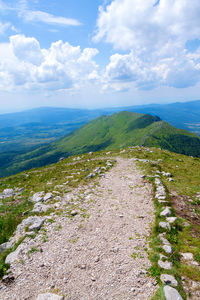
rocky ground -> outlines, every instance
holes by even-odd
[[[151,299],[157,288],[155,281],[147,275],[146,271],[150,265],[147,255],[148,239],[154,218],[152,188],[150,184],[142,179],[141,172],[136,166],[134,160],[118,158],[116,165],[102,178],[95,181],[88,179],[88,186],[79,188],[65,195],[57,206],[58,210],[63,209],[59,216],[54,213],[46,221],[36,237],[32,239],[27,237],[22,244],[16,261],[11,264],[11,269],[15,279],[11,284],[1,283],[0,290],[2,300],[14,300],[37,299],[38,295],[49,292],[64,296],[66,300],[126,300],[131,299],[144,300]]]

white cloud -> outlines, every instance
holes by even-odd
[[[18,34],[20,35],[11,36],[10,38],[10,42],[13,52],[18,59],[25,62],[31,63],[34,65],[40,65],[44,59],[44,57],[41,51],[39,42],[34,38],[32,37],[33,38],[28,37],[28,38],[23,35]]]
[[[200,0],[189,1],[185,0],[160,0],[159,2],[155,0],[113,0],[112,2],[99,8],[99,16],[97,22],[97,30],[94,39],[96,41],[102,40],[113,45],[114,48],[120,50],[129,52],[125,54],[116,54],[111,57],[105,73],[105,78],[109,82],[105,85],[119,89],[124,87],[125,81],[129,87],[132,85],[140,89],[150,89],[157,86],[165,85],[177,88],[182,88],[195,85],[200,79],[200,59],[199,55],[200,49],[191,54],[186,51],[185,46],[187,40],[200,39]]]
[[[82,50],[79,46],[75,47],[71,46],[68,42],[59,41],[52,43],[49,49],[41,49],[38,41],[34,38],[18,34],[10,37],[10,43],[6,44],[0,44],[0,53],[1,57],[0,68],[0,89],[9,91],[17,89],[22,91],[25,90],[41,89],[45,91],[54,90],[80,88],[91,81],[95,82],[98,78],[98,67],[93,58],[98,52],[98,49],[86,48]]]
[[[11,25],[9,22],[3,23],[0,21],[0,35],[5,33],[5,32]]]
[[[156,0],[113,0],[111,4],[107,5],[105,9],[100,8],[99,15],[97,22],[97,33],[95,37],[96,40],[104,39],[108,42],[114,45],[115,48],[126,50],[133,49],[138,49],[138,51],[150,49],[158,49],[169,43],[179,43],[184,44],[189,39],[199,38],[200,33],[199,29],[200,23],[200,2],[197,0],[190,1],[184,0],[161,0],[159,4],[155,6]]]
[[[39,22],[56,25],[71,26],[78,26],[82,24],[77,20],[75,19],[58,16],[55,16],[46,12],[42,11],[38,11],[24,10],[19,14],[25,21],[30,22]]]

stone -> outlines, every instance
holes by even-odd
[[[168,270],[170,270],[172,267],[172,263],[168,261],[162,261],[161,258],[158,262],[158,265],[162,268]]]
[[[14,190],[12,189],[4,189],[3,192],[3,194],[7,196],[8,198],[8,196],[12,196],[14,194]]]
[[[49,293],[45,293],[43,294],[39,294],[36,299],[37,300],[64,300],[64,297],[62,296],[56,295],[58,294]]]
[[[184,260],[189,260],[190,261],[191,260],[192,262],[193,258],[194,258],[192,253],[181,253],[181,257],[182,256]]]
[[[170,242],[162,235],[164,234],[159,234],[159,238],[162,242],[164,245],[170,245]]]
[[[91,173],[85,178],[88,179],[95,177],[95,173]]]
[[[160,222],[159,225],[160,227],[167,230],[171,230],[171,227],[169,223],[167,222]]]
[[[160,214],[160,216],[169,217],[171,214],[171,209],[168,207],[166,207]]]
[[[162,274],[160,277],[160,280],[164,283],[162,284],[171,285],[175,287],[178,286],[178,282],[177,281],[174,277],[174,276],[166,274]]]
[[[20,245],[19,245],[15,251],[10,253],[6,258],[5,263],[7,264],[11,264],[15,262],[17,259],[18,261],[19,256],[23,250],[24,248],[23,244],[22,244]]]
[[[79,213],[77,211],[73,210],[72,209],[71,214],[73,216],[75,216]]]
[[[31,226],[30,225],[28,231],[32,231],[39,230],[43,224],[45,220],[45,219],[41,217],[37,217],[39,218],[35,219]]]
[[[23,220],[22,223],[17,226],[16,232],[22,232],[27,226],[29,229],[29,231],[32,231],[40,229],[40,228],[44,222],[45,220],[45,218],[37,216],[30,216],[32,217],[28,217],[28,218]]]
[[[177,221],[177,217],[168,217],[166,218],[167,222],[169,222],[171,224]]]
[[[166,300],[183,300],[183,299],[179,293],[176,289],[171,287],[168,285],[167,284],[164,288],[164,293]]]
[[[9,241],[7,242],[6,242],[0,245],[0,253],[5,251],[13,247],[14,243]]]
[[[40,213],[45,212],[43,213],[47,212],[47,211],[50,207],[50,206],[42,204],[42,203],[39,202],[35,204],[33,209],[32,212],[35,213]]]
[[[41,192],[35,193],[30,199],[31,202],[39,202],[43,201],[43,197],[44,193],[43,191]]]
[[[53,194],[51,193],[47,193],[43,198],[44,203],[45,202],[49,200],[53,197]]]
[[[60,162],[64,160],[66,158],[64,157],[60,157],[58,162]]]
[[[162,247],[164,251],[168,254],[172,254],[173,252],[172,247],[168,245],[165,245]]]

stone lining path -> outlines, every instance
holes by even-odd
[[[0,288],[1,300],[36,300],[39,294],[50,292],[65,296],[65,300],[146,300],[151,299],[157,288],[155,280],[147,276],[146,271],[150,265],[146,252],[148,245],[147,238],[150,234],[151,226],[154,221],[152,186],[141,178],[141,171],[137,169],[134,160],[118,158],[116,165],[103,178],[99,179],[99,184],[95,184],[94,179],[88,179],[88,186],[73,191],[62,199],[60,207],[64,208],[64,215],[54,216],[55,223],[45,222],[44,226],[34,240],[27,237],[23,243],[22,249],[17,261],[10,266],[16,280],[9,285],[1,283]],[[69,207],[64,205],[76,205],[73,218],[65,217],[65,210]],[[79,212],[85,212],[84,218]],[[35,250],[27,255],[30,249]],[[48,240],[44,243],[44,236]]]

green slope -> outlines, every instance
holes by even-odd
[[[158,117],[145,114],[133,113],[124,111],[110,116],[103,116],[94,120],[67,136],[53,143],[35,150],[24,155],[17,156],[13,164],[9,166],[5,169],[0,171],[0,175],[4,176],[35,167],[41,166],[58,161],[61,156],[67,157],[81,153],[85,153],[91,151],[98,151],[104,149],[118,149],[133,145],[138,145],[160,147],[175,152],[200,157],[200,138],[195,134],[174,127],[163,121]]]

